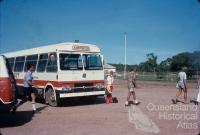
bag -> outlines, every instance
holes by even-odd
[[[118,103],[118,101],[117,97],[113,97],[112,101],[113,99],[113,103]]]

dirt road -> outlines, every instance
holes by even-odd
[[[122,80],[116,80],[115,83],[113,96],[118,98],[119,103],[114,104],[105,104],[103,97],[99,97],[94,103],[86,101],[73,100],[73,101],[66,100],[61,107],[52,107],[38,102],[37,105],[39,112],[33,115],[31,111],[31,103],[28,102],[19,107],[15,115],[9,114],[0,114],[0,130],[3,135],[56,135],[54,134],[63,135],[134,135],[155,135],[153,134],[162,135],[197,135],[199,131],[197,126],[198,122],[198,107],[191,104],[178,103],[177,105],[172,105],[171,100],[175,93],[176,88],[174,83],[156,82],[138,82],[139,86],[136,90],[137,97],[141,104],[137,106],[132,105],[129,107],[125,107],[124,105],[127,94],[127,89],[126,82]],[[197,92],[194,84],[189,84],[189,93],[188,98],[191,99],[196,98]]]

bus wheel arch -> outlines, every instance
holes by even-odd
[[[59,100],[57,96],[56,98],[56,94],[55,91],[51,85],[47,85],[47,87],[45,89],[45,103],[50,105],[51,106],[55,107],[59,105]]]

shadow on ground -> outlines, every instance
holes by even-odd
[[[32,111],[32,110],[28,111],[16,111],[15,114],[10,113],[4,114],[0,114],[0,128],[9,127],[21,126],[31,121],[34,116],[33,112]],[[42,107],[37,108],[39,114],[40,112],[41,114],[42,110],[43,110],[47,107],[49,106],[44,106]]]
[[[77,106],[92,105],[103,104],[105,103],[105,99],[102,95],[101,97],[94,98],[90,97],[92,98],[72,98],[61,100],[60,107],[66,107],[73,106]]]

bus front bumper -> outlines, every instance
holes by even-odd
[[[105,91],[96,91],[94,92],[86,92],[72,93],[62,93],[60,94],[60,98],[74,97],[90,96],[96,96],[105,95]]]
[[[82,89],[78,88],[80,89],[76,89],[69,91],[64,91],[58,90],[57,93],[58,94],[60,98],[76,97],[94,96],[101,96],[105,95],[105,88],[97,89],[94,88],[90,89],[92,88],[88,89],[86,88]]]

